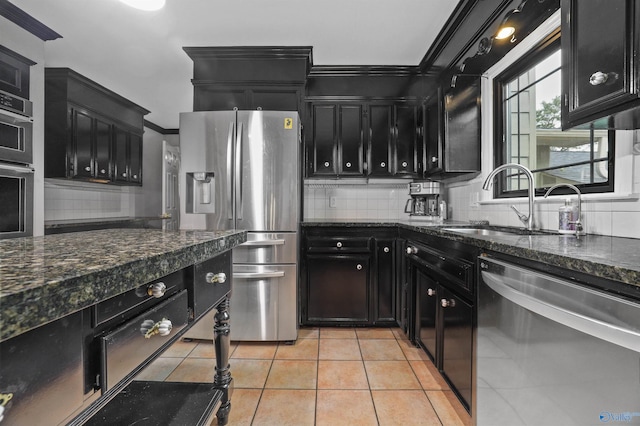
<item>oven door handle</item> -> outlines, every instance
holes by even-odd
[[[254,279],[273,278],[277,278],[286,276],[284,271],[272,271],[270,272],[244,273],[240,273],[234,272],[233,275],[234,278],[243,279]]]
[[[9,170],[17,173],[26,174],[33,174],[35,173],[35,169],[31,167],[27,166],[19,166],[3,163],[1,164],[0,165],[0,173],[4,170]]]
[[[506,284],[505,280],[501,275],[486,271],[482,271],[482,277],[485,284],[498,294],[512,302],[534,313],[587,334],[640,353],[640,333],[599,319],[589,317],[558,305],[543,301],[517,290]]]

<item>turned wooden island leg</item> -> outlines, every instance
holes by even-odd
[[[233,391],[233,380],[231,376],[229,363],[230,347],[230,325],[229,321],[230,317],[228,312],[230,300],[228,295],[216,306],[217,312],[215,316],[214,333],[214,339],[216,358],[216,363],[214,381],[214,386],[224,392],[222,399],[221,405],[217,413],[218,424],[226,426],[231,407],[231,398]]]

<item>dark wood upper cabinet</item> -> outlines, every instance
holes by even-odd
[[[423,109],[422,118],[424,121],[423,129],[424,128],[425,149],[426,153],[425,158],[425,175],[431,175],[443,171],[443,154],[444,132],[444,121],[443,98],[439,90],[436,95],[432,97],[424,104]]]
[[[637,121],[629,118],[638,117],[638,111],[631,109],[640,106],[639,85],[640,68],[637,59],[637,55],[640,44],[640,7],[635,0],[593,0],[587,1],[561,0],[562,17],[561,30],[562,34],[563,82],[562,127],[565,129],[610,116],[615,116],[606,126],[620,128],[638,128]]]
[[[421,138],[422,130],[418,120],[419,109],[414,105],[395,105],[395,136],[394,147],[395,151],[393,160],[395,176],[417,177],[422,173],[423,167],[423,153],[424,149],[423,142]]]
[[[103,183],[114,183],[132,185],[142,185],[142,136],[144,129],[144,117],[149,111],[131,102],[68,68],[45,68],[45,178],[74,178]]]
[[[394,137],[393,114],[393,105],[369,105],[369,126],[368,135],[369,139],[368,154],[368,176],[389,177],[393,175],[392,166],[392,160]]]
[[[306,139],[310,141],[308,146],[309,152],[309,176],[336,176],[338,168],[336,163],[337,157],[337,105],[333,104],[320,104],[311,106],[311,124],[306,128],[311,136]]]
[[[364,154],[363,121],[363,105],[338,105],[339,120],[338,135],[339,174],[343,176],[363,176],[364,168],[363,160]]]

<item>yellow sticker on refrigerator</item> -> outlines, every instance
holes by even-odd
[[[293,129],[293,118],[284,118],[284,129]]]

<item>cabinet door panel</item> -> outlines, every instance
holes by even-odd
[[[313,175],[334,175],[338,172],[335,164],[336,152],[336,105],[314,105],[312,111],[312,126],[313,130],[312,139]]]
[[[425,135],[426,155],[425,170],[426,174],[438,172],[442,170],[442,162],[443,132],[444,127],[443,122],[444,118],[440,91],[439,93],[425,105]]]
[[[625,67],[627,38],[625,20],[627,16],[625,12],[627,0],[590,0],[588,5],[578,1],[573,2],[573,21],[577,52],[575,56],[575,72],[577,95],[577,107],[594,101],[611,93],[624,89],[624,77],[626,73]],[[614,73],[619,77],[608,80],[605,84],[593,85],[589,83],[590,78],[595,72]],[[594,31],[595,27],[599,31]]]
[[[131,134],[129,140],[129,175],[130,182],[137,183],[142,183],[142,137],[138,135]]]
[[[93,121],[92,117],[74,109],[73,114],[73,133],[75,157],[74,168],[72,172],[72,176],[83,177],[93,177]]]
[[[344,255],[340,256],[330,255],[325,256],[307,256],[308,279],[308,309],[307,313],[309,321],[350,322],[367,322],[369,318],[369,255]]]
[[[370,105],[369,110],[369,162],[368,167],[369,175],[382,176],[391,176],[391,164],[392,159],[391,155],[392,141],[392,115],[393,107],[389,105]]]
[[[116,128],[114,140],[114,173],[115,181],[120,182],[127,182],[128,180],[127,160],[128,156],[128,133],[122,129]]]
[[[99,119],[96,119],[95,123],[96,127],[96,154],[95,159],[96,177],[107,179],[110,177],[111,145],[112,137],[112,133],[111,131],[112,127],[110,124]]]
[[[422,153],[421,146],[418,142],[417,111],[415,106],[396,106],[396,132],[397,130],[395,145],[395,174],[402,176],[413,176],[418,174],[421,163],[420,158]]]
[[[395,253],[393,240],[377,240],[377,288],[376,297],[377,299],[375,317],[376,321],[394,321],[395,315],[395,290],[394,263]]]
[[[363,137],[362,114],[362,106],[358,105],[351,106],[341,105],[339,108],[340,113],[339,130],[339,136],[340,170],[340,174],[345,175],[363,175]]]
[[[439,287],[439,295],[440,301],[448,302],[448,306],[443,308],[443,337],[442,360],[442,370],[469,408],[471,401],[472,367],[473,335],[473,307],[445,288]]]
[[[421,268],[415,267],[414,271],[415,279],[417,309],[416,310],[416,333],[419,341],[435,363],[439,368],[439,361],[436,356],[438,352],[437,347],[438,340],[437,335],[437,325],[438,321],[437,316],[438,310],[437,306],[438,300],[438,283],[431,278],[426,270]]]

